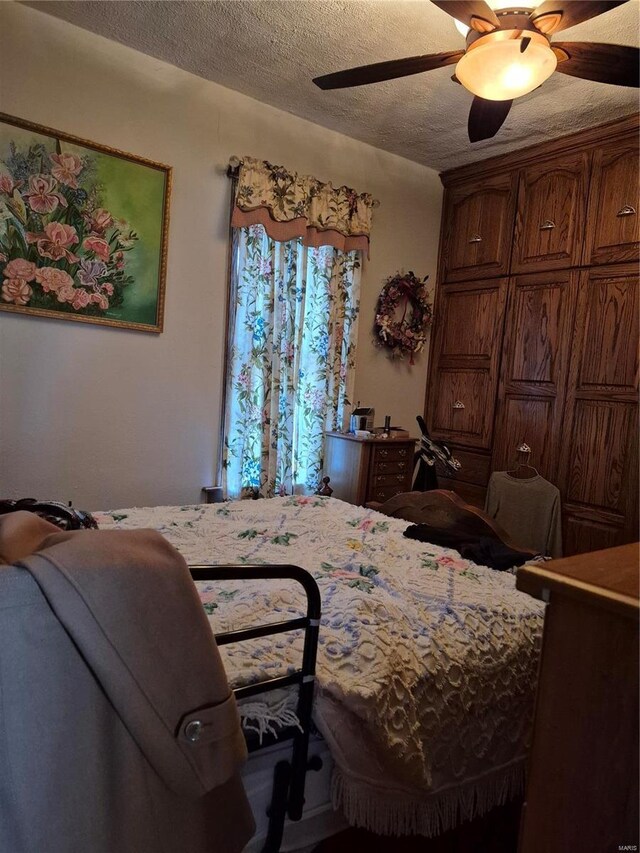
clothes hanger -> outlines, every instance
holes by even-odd
[[[539,474],[536,468],[528,464],[529,459],[532,452],[530,446],[523,441],[517,449],[518,457],[518,463],[515,469],[506,472],[508,475],[517,479],[531,479]]]

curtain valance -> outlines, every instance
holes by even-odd
[[[246,157],[240,163],[235,199],[232,215],[232,226],[239,227],[261,224],[271,239],[282,242],[301,237],[305,246],[315,247],[329,245],[343,251],[362,250],[368,253],[373,208],[379,204],[367,193],[359,193],[345,186],[334,188],[331,183],[324,183],[311,176],[301,176],[262,160]]]

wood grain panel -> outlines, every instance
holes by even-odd
[[[586,315],[586,328],[584,339],[583,355],[578,376],[577,390],[610,390],[635,392],[638,388],[638,374],[639,370],[638,343],[640,328],[637,274],[620,276],[600,270],[592,273],[586,285],[587,290],[583,311]]]
[[[516,272],[538,271],[579,265],[582,253],[583,233],[586,208],[590,155],[586,152],[579,153],[538,163],[523,170],[520,176],[515,231],[514,251],[511,269]]]
[[[590,212],[585,249],[585,263],[596,264],[634,260],[639,257],[640,238],[639,150],[637,134],[625,140],[611,142],[597,149],[594,156],[589,204]]]
[[[457,288],[448,288],[443,291],[441,306],[444,330],[442,338],[441,357],[457,358],[462,357],[472,357],[476,359],[490,360],[495,350],[497,334],[497,320],[500,292],[495,288],[487,288],[464,290]]]
[[[562,370],[565,365],[566,335],[572,318],[571,313],[569,286],[570,278],[565,272],[558,280],[554,277],[519,277],[514,283],[507,333],[506,378],[508,383],[525,383],[538,386],[547,384],[549,390],[556,391]]]
[[[449,449],[454,457],[459,461],[461,467],[455,475],[451,470],[436,463],[436,470],[439,477],[461,481],[482,486],[486,486],[489,478],[491,457],[485,454],[477,453],[462,449],[450,444]]]
[[[475,180],[456,188],[446,195],[445,201],[446,217],[449,226],[444,234],[444,242],[441,254],[441,280],[452,281],[502,275],[508,269],[515,202],[515,176],[507,174],[495,177],[488,181]]]
[[[545,617],[542,657],[537,692],[534,728],[527,783],[526,804],[518,853],[565,853],[569,851],[604,853],[637,847],[638,839],[638,625],[637,601],[634,614],[628,616],[613,612],[607,606],[608,592],[603,590],[601,604],[594,600],[587,602],[553,588]],[[614,553],[610,558],[613,571],[620,557]]]
[[[432,433],[434,437],[478,447],[489,447],[493,421],[494,385],[487,370],[446,370],[439,371],[439,390],[432,419]],[[455,404],[462,404],[461,408]]]
[[[530,463],[547,479],[555,484],[559,482],[558,472],[560,437],[564,404],[578,275],[571,270],[519,276],[510,281],[510,299],[506,328],[498,400],[495,441],[492,468],[497,471],[512,468],[517,460],[517,448],[523,441],[532,448]]]
[[[501,441],[496,443],[493,460],[493,470],[503,470],[514,467],[518,459],[517,447],[523,442],[533,449],[528,463],[535,467],[542,476],[554,483],[558,481],[553,431],[555,399],[551,397],[542,397],[520,396],[508,394],[502,403]]]
[[[638,534],[638,402],[637,381],[638,359],[638,280],[635,265],[593,268],[581,274],[572,345],[573,349],[567,389],[567,398],[561,442],[561,491],[565,502],[569,547],[583,550],[578,531],[583,530],[587,541],[607,545],[627,542]]]
[[[366,496],[367,482],[367,474],[372,445],[361,441],[357,441],[341,434],[329,432],[325,437],[325,448],[323,473],[330,477],[330,485],[333,490],[333,496],[341,500],[357,505],[363,504]]]
[[[621,526],[605,521],[582,516],[579,512],[572,512],[570,508],[566,508],[564,514],[563,543],[566,554],[580,554],[613,547],[622,541]]]
[[[633,441],[637,442],[637,432],[635,428],[635,405],[605,401],[577,400],[573,425],[572,456],[569,466],[566,494],[569,500],[597,507],[624,512],[624,506],[622,501],[624,474],[632,459]]]
[[[486,487],[481,486],[456,479],[441,477],[439,475],[438,480],[439,488],[449,490],[454,492],[466,502],[481,509],[484,509],[486,493]]]

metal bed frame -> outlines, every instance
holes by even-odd
[[[236,700],[298,684],[297,716],[301,727],[284,728],[272,742],[292,739],[291,761],[285,760],[280,761],[275,765],[271,801],[267,814],[269,819],[267,835],[261,853],[278,853],[282,840],[285,818],[295,821],[301,820],[304,804],[304,790],[307,769],[319,770],[323,763],[318,756],[308,759],[308,746],[312,723],[311,717],[315,677],[315,669],[321,610],[320,592],[314,579],[304,568],[288,564],[228,565],[189,565],[193,581],[292,579],[302,586],[306,595],[306,616],[214,635],[218,646],[296,630],[304,629],[304,643],[301,667],[288,675],[271,678],[234,689]],[[249,750],[254,751],[261,747],[257,741],[248,743]]]

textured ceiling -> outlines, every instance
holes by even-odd
[[[472,95],[449,79],[454,67],[353,89],[322,92],[310,82],[313,76],[345,68],[405,56],[463,48],[464,42],[449,16],[426,0],[217,0],[213,2],[85,0],[81,2],[51,0],[26,4],[316,123],[439,170],[443,170],[549,139],[629,114],[638,109],[638,93],[633,89],[588,82],[556,73],[539,90],[517,101],[496,139],[470,145],[465,131]],[[640,0],[632,1],[558,35],[559,41],[594,41],[638,45]]]

